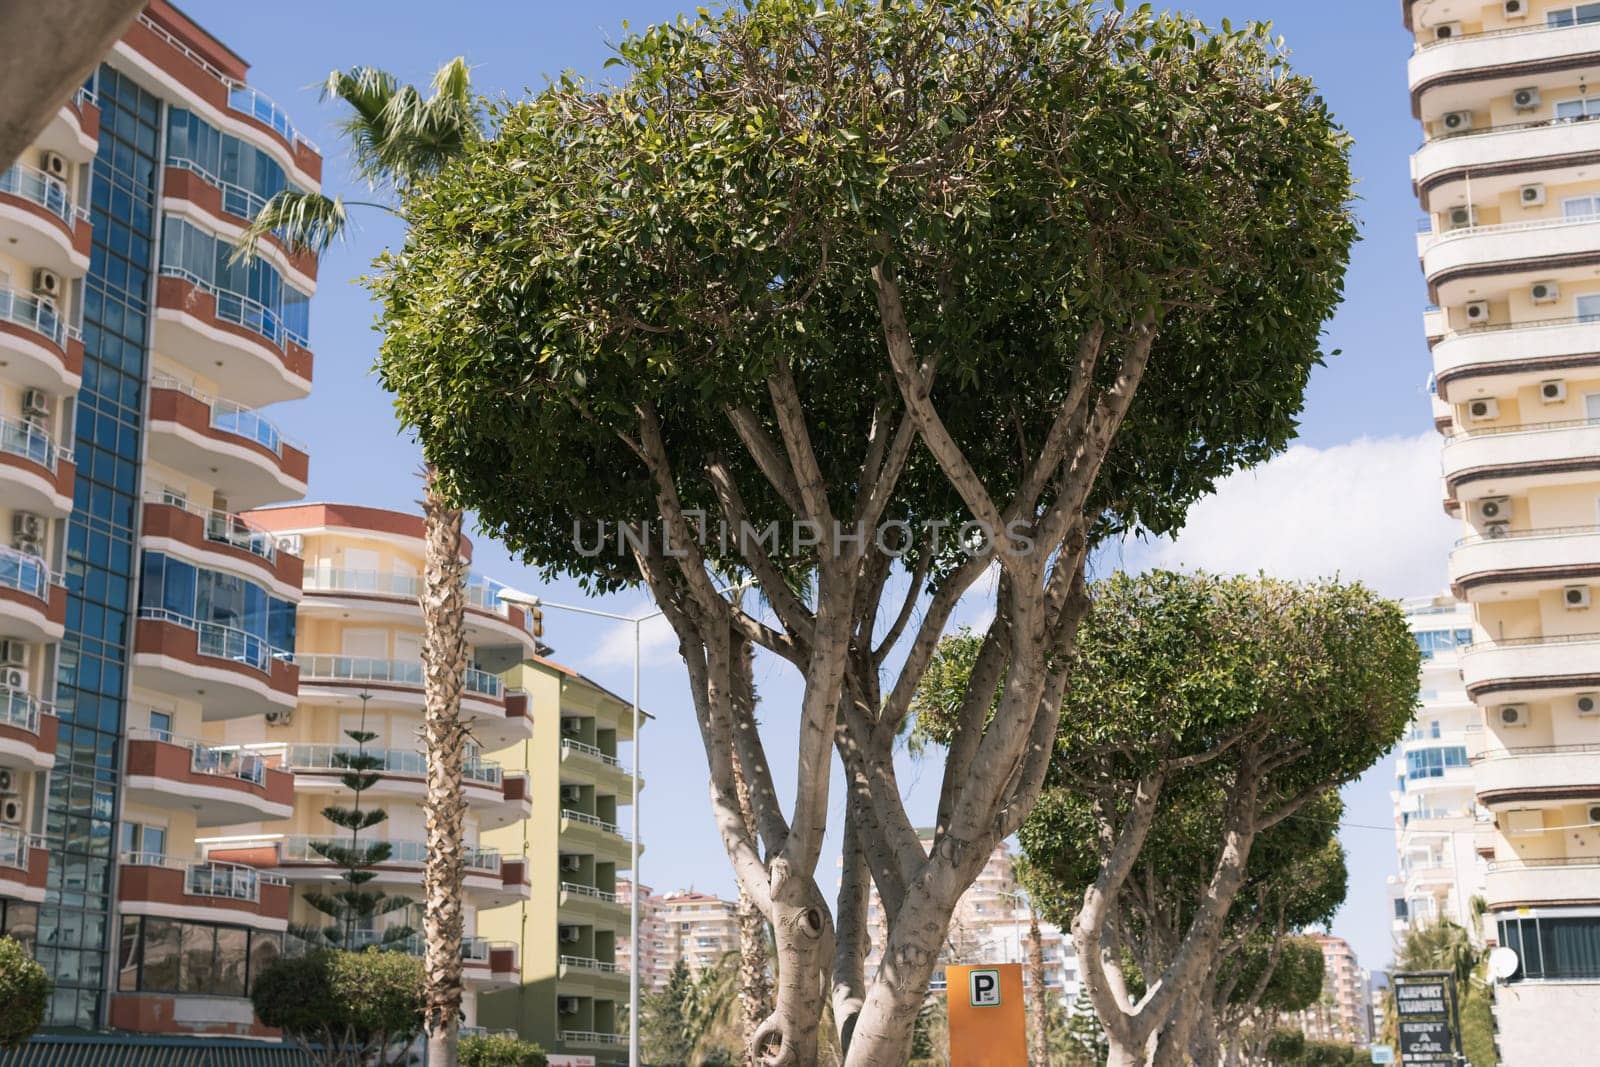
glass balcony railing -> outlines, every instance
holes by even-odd
[[[69,331],[60,316],[53,302],[0,286],[0,318],[40,333],[59,347],[64,344]]]
[[[411,598],[419,597],[421,590],[421,579],[415,575],[390,573],[370,570],[319,567],[307,568],[304,580],[304,588],[309,591],[382,593]]]
[[[236,864],[204,860],[199,861],[174,858],[159,852],[125,851],[120,854],[120,864],[130,867],[160,867],[184,872],[184,892],[190,895],[259,902],[261,885],[286,885],[287,881],[278,876],[264,873],[253,867]]]
[[[341,839],[338,835],[286,835],[278,839],[282,860],[292,862],[327,863],[326,859],[311,846],[315,844],[339,844],[348,842],[348,834]],[[410,866],[422,866],[426,860],[428,852],[426,842],[406,839],[386,839],[391,851],[387,863]],[[464,848],[464,862],[468,869],[481,872],[499,872],[501,865],[501,855],[498,850],[479,847]],[[368,837],[363,842],[370,844],[379,839]]]
[[[33,734],[38,734],[41,713],[48,713],[51,707],[27,692],[0,687],[0,723]]]
[[[20,831],[10,827],[0,826],[0,866],[27,871],[29,864],[28,858],[29,838]]]
[[[209,426],[263,446],[280,457],[286,444],[304,453],[305,446],[283,435],[273,423],[255,410],[226,399],[213,397],[198,390],[193,385],[171,376],[157,374],[152,379],[152,387],[180,392],[204,403],[210,407]]]
[[[201,621],[179,613],[156,607],[141,607],[139,618],[170,623],[197,631],[197,646],[199,654],[249,666],[263,673],[269,673],[274,659],[290,660],[292,655],[272,649],[265,639],[234,627],[209,621]]]
[[[0,451],[21,457],[54,473],[59,459],[71,459],[71,453],[59,447],[44,428],[33,423],[0,416]]]
[[[130,740],[154,741],[188,749],[191,754],[191,769],[194,773],[236,779],[257,786],[264,785],[265,771],[272,761],[262,752],[238,746],[217,746],[202,740],[174,734],[169,731],[135,727],[128,730]]]
[[[340,771],[345,768],[338,757],[358,755],[354,746],[334,744],[289,744],[286,750],[286,764],[295,771]],[[367,748],[364,755],[380,758],[382,762],[376,771],[413,777],[425,777],[428,769],[426,754],[410,749],[389,749]],[[474,755],[464,761],[464,776],[469,780],[497,786],[502,782],[502,770],[499,762],[484,760]]]
[[[241,516],[229,512],[197,507],[185,501],[164,493],[149,493],[144,497],[147,502],[178,509],[204,519],[204,537],[209,542],[228,545],[255,555],[269,563],[275,563],[278,551],[276,534],[252,528]]]
[[[0,586],[8,587],[41,600],[48,600],[52,578],[48,565],[40,557],[0,544]]]
[[[420,933],[413,933],[400,937],[392,937],[387,930],[357,930],[352,932],[352,948],[357,951],[373,947],[386,951],[398,952],[421,959],[425,954],[425,941]],[[462,937],[462,960],[469,963],[488,963],[491,944],[487,939],[479,937]],[[323,947],[291,934],[285,946],[285,956],[299,956],[314,948]]]
[[[229,87],[228,105],[230,109],[257,119],[279,133],[287,142],[304,144],[315,152],[315,146],[296,129],[283,109],[264,93],[250,86],[234,82]]]
[[[321,654],[312,653],[295,657],[300,666],[302,681],[326,680],[383,682],[421,688],[423,684],[423,671],[420,661]],[[503,684],[497,675],[475,668],[468,668],[464,673],[464,686],[467,692],[497,698],[503,696]]]
[[[26,165],[16,164],[0,174],[0,192],[19,197],[37,205],[57,216],[70,227],[79,216],[86,217],[86,213],[82,213],[72,204],[66,184],[59,179]]]

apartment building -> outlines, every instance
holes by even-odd
[[[690,889],[645,897],[641,901],[641,982],[651,987],[662,986],[680,961],[695,976],[721,965],[740,950],[738,903]]]
[[[1473,900],[1483,897],[1486,867],[1477,850],[1478,838],[1492,833],[1489,813],[1477,805],[1470,760],[1483,749],[1484,732],[1481,715],[1462,687],[1459,652],[1472,643],[1473,621],[1470,607],[1448,595],[1404,601],[1408,623],[1421,651],[1420,705],[1414,723],[1400,745],[1395,764],[1394,821],[1400,875],[1389,877],[1397,943],[1408,931],[1446,920],[1462,925],[1479,944],[1483,943],[1482,928],[1475,915]]]
[[[1318,1003],[1300,1014],[1301,1030],[1309,1039],[1365,1046],[1372,1041],[1370,973],[1360,967],[1352,947],[1341,938],[1317,934],[1311,936],[1321,949],[1324,959],[1323,991]]]
[[[1405,0],[1403,14],[1416,42],[1408,73],[1413,115],[1423,123],[1424,141],[1412,160],[1414,187],[1429,220],[1419,238],[1420,261],[1434,306],[1424,316],[1434,364],[1434,419],[1443,436],[1444,507],[1464,525],[1448,566],[1454,594],[1473,607],[1473,642],[1458,653],[1464,689],[1484,715],[1484,743],[1471,768],[1478,803],[1493,819],[1480,845],[1489,862],[1484,893],[1493,940],[1518,952],[1522,966],[1495,992],[1500,1048],[1506,1067],[1588,1060],[1590,1033],[1600,1018],[1600,610],[1593,602],[1600,558],[1600,234],[1600,38],[1600,4],[1550,0]]]
[[[625,943],[630,921],[629,902],[619,892],[619,874],[630,872],[632,843],[626,822],[635,780],[625,756],[633,741],[632,704],[582,675],[541,655],[524,660],[503,674],[510,701],[522,701],[532,726],[527,737],[496,755],[505,773],[525,776],[533,799],[531,817],[482,833],[484,844],[525,858],[534,893],[518,905],[482,915],[479,930],[485,937],[518,945],[521,977],[516,987],[490,993],[480,1002],[479,1023],[493,1029],[513,1029],[571,1063],[625,1064],[627,1055],[626,1011],[631,981],[619,955],[618,942]]]
[[[191,846],[215,822],[286,814],[289,780],[253,765],[248,791],[197,779],[188,753],[170,763],[149,732],[198,737],[230,720],[287,712],[295,706],[294,630],[300,564],[239,519],[239,511],[304,494],[308,456],[255,409],[308,395],[312,380],[308,304],[316,284],[316,261],[268,239],[255,262],[229,264],[231,245],[263,201],[284,187],[318,189],[322,158],[279,107],[249,85],[247,63],[164,0],[153,0],[0,184],[0,529],[0,760],[0,927],[27,942],[55,980],[50,1025],[161,1031],[207,1026],[211,1011],[168,1010],[180,989],[205,990],[227,1029],[248,1029],[239,1012],[251,969],[281,947],[286,888],[252,870],[207,863]],[[169,1002],[158,1011],[142,993],[159,989]]]
[[[659,902],[662,898],[656,895],[649,886],[641,886],[639,917],[640,942],[639,955],[640,984],[642,989],[649,990],[657,989],[664,985],[671,971],[670,957],[666,932],[660,916]],[[624,931],[618,935],[616,950],[619,965],[628,970],[631,963],[631,937]],[[619,878],[616,883],[619,903],[631,907],[633,884],[628,878]]]

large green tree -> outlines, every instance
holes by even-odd
[[[813,1063],[826,996],[850,1065],[903,1061],[948,917],[996,844],[1017,830],[1042,787],[1085,595],[1084,563],[1093,544],[1131,528],[1168,532],[1222,474],[1267,457],[1290,441],[1323,324],[1339,300],[1352,236],[1347,140],[1263,26],[1211,30],[1190,19],[1075,0],[753,0],[627,36],[617,47],[618,83],[594,86],[569,77],[495,115],[496,133],[407,194],[408,241],[374,280],[385,307],[381,375],[452,497],[525,557],[597,590],[646,585],[676,631],[704,744],[716,823],[739,881],[774,927],[776,1006],[754,1041],[771,1063]],[[967,715],[946,759],[932,848],[923,848],[895,781],[894,741],[952,608],[993,564],[998,573],[973,708],[1001,693],[993,720]],[[735,646],[745,639],[788,663],[803,679],[797,730],[785,737],[796,789],[786,806],[773,788],[771,732],[756,726]],[[816,880],[836,754],[845,768],[845,858],[833,910]],[[876,886],[888,928],[883,967],[866,981],[868,887]],[[729,604],[713,574],[748,574],[762,593],[759,611]],[[732,754],[749,782],[755,833],[740,818]]]
[[[1197,1036],[1214,1028],[1215,1006],[1231,1001],[1235,980],[1218,993],[1233,934],[1257,931],[1273,912],[1272,892],[1298,892],[1272,872],[1293,857],[1314,857],[1327,843],[1337,808],[1328,791],[1356,777],[1392,747],[1409,723],[1416,701],[1419,654],[1397,606],[1354,584],[1301,585],[1267,578],[1231,578],[1158,572],[1139,577],[1117,575],[1095,587],[1092,608],[1080,633],[1048,787],[1020,836],[1046,916],[1072,928],[1079,966],[1111,1045],[1111,1064],[1180,1064]],[[1342,860],[1326,886],[1295,905],[1329,913],[1343,894]],[[1258,895],[1251,893],[1251,857],[1259,839],[1265,846]],[[1143,977],[1137,989],[1126,979],[1129,960]],[[950,712],[933,703],[928,714],[948,718]]]

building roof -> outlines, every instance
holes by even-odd
[[[621,696],[608,688],[582,674],[573,668],[542,655],[531,656],[531,662],[560,674],[599,693],[625,707],[631,708],[632,700]],[[655,716],[640,707],[640,714],[645,719],[654,721]]]

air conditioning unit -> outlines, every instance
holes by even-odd
[[[276,551],[299,556],[302,550],[302,535],[294,534],[281,536],[276,539]]]
[[[265,721],[268,726],[287,726],[292,723],[293,715],[293,709],[282,709],[280,710],[272,710],[265,713]]]
[[[53,300],[60,297],[62,290],[62,280],[56,272],[45,268],[41,268],[34,271],[32,290],[36,295],[46,297]]]
[[[1503,539],[1510,535],[1510,524],[1507,520],[1487,522],[1484,527],[1484,536],[1488,539]]]
[[[1447,227],[1452,230],[1469,227],[1476,224],[1478,214],[1474,208],[1462,205],[1450,208],[1446,215]]]
[[[1545,404],[1553,404],[1565,401],[1567,397],[1567,388],[1563,380],[1556,379],[1541,382],[1539,387],[1540,397]]]
[[[1503,0],[1503,12],[1505,18],[1513,20],[1525,18],[1528,13],[1529,0]]]
[[[0,824],[15,826],[21,826],[23,819],[23,809],[21,797],[16,796],[5,796],[0,798]]]
[[[22,667],[27,663],[28,645],[24,642],[14,639],[0,640],[0,667]]]
[[[1542,101],[1541,91],[1536,87],[1522,87],[1513,90],[1512,99],[1514,109],[1519,112],[1530,112],[1539,108]]]
[[[1582,716],[1595,714],[1600,708],[1600,693],[1592,692],[1584,692],[1576,695],[1575,702],[1577,713]]]
[[[1509,497],[1500,496],[1484,498],[1478,505],[1478,512],[1481,519],[1486,522],[1503,521],[1509,521],[1513,515],[1512,504]]]
[[[581,939],[581,931],[578,926],[568,925],[562,925],[559,929],[559,938],[561,942],[571,944],[578,943]]]
[[[41,169],[49,176],[64,182],[68,179],[69,171],[69,164],[65,157],[58,152],[46,150],[41,153],[40,159]]]
[[[1560,285],[1555,281],[1535,282],[1530,289],[1531,300],[1536,304],[1549,304],[1559,301],[1561,294]]]
[[[17,785],[17,773],[9,768],[0,768],[0,794],[13,794],[18,792]]]
[[[1461,37],[1463,32],[1462,24],[1458,22],[1444,22],[1435,27],[1435,39],[1441,41]]]
[[[1519,201],[1524,208],[1529,208],[1543,206],[1546,202],[1546,187],[1541,183],[1535,183],[1521,187],[1519,197]]]
[[[572,1015],[577,1013],[579,1009],[579,998],[570,996],[563,996],[558,998],[557,1004],[558,1008],[558,1013],[564,1015]]]
[[[1529,712],[1526,705],[1501,705],[1497,710],[1498,721],[1500,726],[1508,728],[1525,728],[1529,721]]]
[[[1587,822],[1592,825],[1600,825],[1600,805],[1592,805],[1588,807],[1586,814],[1587,816]]]
[[[1505,831],[1510,834],[1520,834],[1541,833],[1544,828],[1544,818],[1543,811],[1539,809],[1518,809],[1505,812]]]
[[[24,511],[18,511],[13,514],[13,536],[17,538],[38,541],[43,540],[45,533],[45,521],[43,517],[35,513]]]
[[[1586,585],[1568,585],[1563,588],[1562,593],[1563,604],[1569,610],[1583,610],[1589,608],[1591,601],[1590,588]]]
[[[575,736],[581,733],[581,727],[582,721],[581,717],[573,716],[563,716],[561,719],[560,730],[563,735],[571,736]]]
[[[1478,398],[1467,403],[1467,413],[1469,418],[1476,421],[1492,420],[1499,416],[1498,401],[1494,398]]]
[[[19,668],[9,667],[0,670],[0,687],[13,691],[24,691],[28,690],[29,678],[28,672]]]
[[[576,854],[561,854],[559,861],[560,869],[569,873],[574,873],[580,871],[582,867],[582,857]]]
[[[12,541],[12,548],[19,553],[39,558],[43,557],[43,544],[39,541],[26,538],[17,538]]]
[[[581,787],[577,785],[562,785],[560,788],[560,798],[565,803],[573,803],[581,801],[582,795]]]
[[[23,391],[22,398],[22,411],[25,416],[46,416],[50,414],[50,395],[42,389],[34,388],[28,388]]]
[[[1469,325],[1482,325],[1488,323],[1490,316],[1490,305],[1488,301],[1472,301],[1465,304],[1465,314]]]
[[[1472,129],[1472,112],[1468,110],[1446,112],[1441,119],[1442,126],[1448,132],[1464,132]]]

